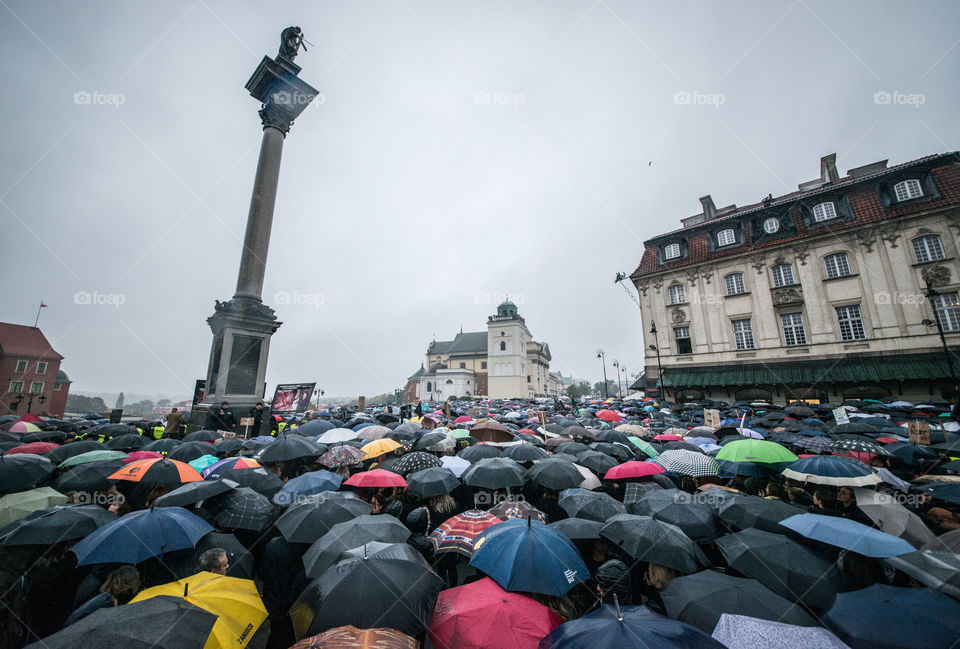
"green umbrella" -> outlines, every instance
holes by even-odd
[[[66,460],[58,465],[58,469],[64,469],[90,462],[123,458],[127,457],[127,454],[121,451],[104,449],[86,452],[75,456]]]
[[[628,440],[642,452],[651,458],[658,457],[659,453],[647,442],[635,436],[628,436]]]
[[[448,434],[452,437],[456,439],[463,439],[470,436],[470,431],[463,429],[456,429],[448,432]]]
[[[0,527],[7,525],[20,519],[35,511],[46,509],[55,505],[66,504],[68,497],[49,487],[42,487],[37,489],[9,494],[0,498]]]
[[[218,462],[221,459],[215,456],[207,454],[199,457],[187,463],[199,472],[200,472],[204,469]]]
[[[797,461],[798,457],[785,447],[775,442],[749,438],[726,443],[716,456],[716,459],[731,462],[747,462],[767,464],[774,464]]]

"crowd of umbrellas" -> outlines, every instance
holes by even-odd
[[[960,452],[960,439],[947,402],[865,401],[779,408],[767,403],[665,403],[643,399],[591,401],[565,408],[559,402],[479,401],[405,421],[375,409],[338,420],[325,411],[296,419],[277,436],[237,437],[206,429],[175,438],[152,439],[148,422],[109,423],[94,415],[67,420],[0,417],[0,645],[14,647],[152,648],[345,647],[472,649],[679,648],[952,648],[960,639]],[[140,582],[122,597],[111,589],[119,572],[133,566]],[[928,424],[930,444],[911,442],[907,429],[912,420]],[[75,620],[70,614],[96,596],[108,603]],[[719,410],[720,426],[704,426],[704,408]],[[226,556],[222,571],[205,561],[212,551]],[[841,404],[850,423],[837,424],[833,410]]]

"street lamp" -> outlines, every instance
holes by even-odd
[[[617,380],[619,389],[618,396],[623,397],[623,387],[622,382],[620,376],[620,372],[622,368],[620,362],[616,359],[612,360],[612,364],[617,370]]]
[[[600,358],[602,360],[603,370],[603,375],[604,381],[603,385],[604,389],[604,397],[608,399],[607,378],[605,367],[605,353],[601,348],[597,348],[597,358]]]
[[[659,349],[656,326],[654,321],[651,321],[651,325],[650,334],[654,336],[656,343],[649,345],[649,348],[656,351],[658,368],[658,381],[660,385],[660,393],[668,396],[665,386],[663,375],[660,352]]]
[[[28,401],[27,412],[30,413],[31,411],[33,399],[37,394],[30,391],[30,396]],[[41,406],[45,402],[47,398],[41,393],[38,397],[38,401],[40,402]],[[22,395],[18,395],[18,399],[17,403],[19,404],[19,401],[22,400]]]
[[[313,394],[315,395],[317,402],[317,410],[321,409],[320,408],[320,398],[325,394],[324,390],[318,388],[314,390]]]
[[[960,392],[951,355],[947,345],[942,324],[937,306],[934,299],[941,294],[934,289],[929,280],[927,280],[925,295],[930,303],[934,316],[934,320],[924,319],[921,323],[927,326],[935,325],[938,332],[945,355],[951,379],[954,389],[954,395],[955,403],[952,414],[952,418],[956,420],[960,420]]]
[[[24,399],[23,393],[18,393],[14,400],[10,405],[11,410],[17,410],[20,404]]]

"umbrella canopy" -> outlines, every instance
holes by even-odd
[[[218,432],[213,430],[203,429],[186,434],[183,439],[183,442],[211,442],[219,440],[221,436]]]
[[[433,467],[416,471],[407,475],[408,492],[413,496],[424,500],[434,496],[448,494],[461,483],[450,469],[443,467]]]
[[[602,647],[606,649],[633,649],[639,647],[656,647],[660,649],[726,649],[721,643],[702,631],[690,625],[658,615],[644,606],[620,606],[616,604],[606,604],[582,617],[567,622],[555,629],[540,642],[539,649],[583,649],[589,647]]]
[[[729,566],[745,576],[755,579],[774,592],[788,600],[801,603],[814,608],[825,608],[831,604],[837,592],[846,589],[845,580],[836,563],[827,560],[812,550],[783,535],[754,529],[748,529],[738,533],[727,535],[717,539],[716,544],[725,558]]]
[[[754,579],[737,578],[711,570],[705,570],[698,573],[672,579],[660,592],[665,607],[670,617],[690,624],[705,632],[713,632],[722,614],[728,613],[804,626],[816,626],[816,621],[798,605],[781,597]]]
[[[253,469],[240,469],[218,468],[206,476],[205,480],[209,481],[227,479],[242,487],[248,487],[270,498],[274,496],[282,487],[284,483],[273,474],[261,467]]]
[[[364,514],[350,520],[332,525],[329,531],[314,542],[303,556],[303,561],[308,577],[316,577],[336,562],[342,553],[373,541],[385,543],[403,543],[409,538],[410,532],[397,518],[386,514],[375,515]]]
[[[136,433],[130,433],[114,437],[108,440],[105,444],[107,448],[126,451],[135,450],[141,448],[150,442],[148,438]]]
[[[45,457],[55,464],[59,464],[68,459],[87,452],[99,450],[103,450],[104,446],[98,442],[91,440],[82,440],[69,443],[56,448],[45,454]]]
[[[318,470],[303,474],[286,482],[279,492],[274,495],[273,502],[281,506],[289,506],[305,498],[331,491],[337,491],[344,478],[338,474],[323,470]]]
[[[580,488],[566,489],[561,493],[558,499],[558,504],[569,516],[582,518],[603,523],[610,517],[627,512],[624,505],[606,493],[600,492],[595,492]]]
[[[230,491],[239,485],[232,481],[224,479],[222,480],[208,480],[187,483],[155,499],[154,505],[158,507],[190,507],[204,500]]]
[[[419,641],[396,630],[387,628],[365,629],[359,629],[350,625],[335,628],[304,639],[292,645],[289,649],[420,649]]]
[[[185,463],[167,459],[148,459],[131,462],[109,476],[110,479],[134,482],[147,485],[164,487],[171,490],[185,483],[204,480],[197,470]]]
[[[51,484],[56,489],[62,493],[66,493],[72,491],[89,493],[106,490],[115,482],[109,477],[126,465],[122,459],[109,460],[87,463],[75,466],[56,478]]]
[[[831,447],[832,451],[866,453],[885,456],[893,456],[894,454],[876,442],[856,439],[841,439],[832,443]]]
[[[513,435],[508,428],[497,422],[492,420],[487,421],[473,426],[470,430],[470,436],[479,441],[484,442],[508,442],[513,440]]]
[[[751,439],[742,439],[725,444],[717,454],[715,459],[732,462],[749,462],[776,465],[782,463],[793,462],[797,460],[797,456],[779,443],[770,441]]]
[[[485,489],[496,489],[523,486],[525,474],[523,468],[516,462],[507,458],[494,457],[479,460],[463,473],[462,479],[466,485]]]
[[[254,459],[247,457],[232,457],[220,460],[202,469],[201,474],[205,479],[214,473],[221,473],[228,470],[235,469],[252,469],[261,467],[262,465]]]
[[[556,491],[577,487],[584,479],[580,473],[572,464],[560,461],[540,460],[533,464],[531,468],[526,471],[526,479],[536,485]]]
[[[538,593],[560,596],[565,594],[579,582],[589,578],[589,573],[576,548],[566,536],[540,522],[529,519],[512,519],[485,530],[475,541],[475,549],[470,564],[488,575],[506,590]]]
[[[578,464],[585,467],[598,475],[602,476],[614,467],[618,466],[618,461],[607,454],[592,450],[588,450],[582,452],[576,456]]]
[[[659,464],[653,462],[637,461],[627,461],[608,470],[603,476],[605,480],[619,480],[633,478],[638,478],[666,472],[665,468]]]
[[[391,471],[380,469],[375,469],[367,471],[356,473],[342,483],[345,485],[359,487],[407,487],[407,482],[399,475]]]
[[[54,466],[50,461],[38,455],[26,454],[10,456],[6,455],[0,456],[0,492],[13,492],[28,489],[48,476],[53,472]]]
[[[209,442],[203,441],[188,441],[181,444],[167,453],[167,459],[176,460],[182,462],[188,462],[198,458],[215,452],[215,446]]]
[[[142,447],[140,450],[157,452],[166,455],[178,447],[183,443],[182,441],[170,438],[165,438],[152,441]]]
[[[888,494],[864,488],[853,488],[856,498],[856,506],[874,522],[882,531],[905,540],[915,547],[921,547],[935,540],[936,537],[930,529],[921,518],[898,502],[896,498]]]
[[[738,496],[723,501],[717,508],[719,519],[731,529],[743,530],[753,528],[775,533],[785,533],[784,528],[778,523],[805,510],[780,500],[771,500],[755,496]]]
[[[77,455],[67,458],[60,463],[57,468],[64,469],[77,466],[91,462],[126,458],[127,454],[122,451],[103,449],[101,450],[85,451]],[[69,445],[60,448],[69,448]]]
[[[663,467],[669,472],[680,475],[694,477],[717,476],[719,469],[717,462],[709,456],[697,451],[679,449],[665,451],[651,461]]]
[[[390,453],[403,446],[395,440],[387,438],[381,438],[364,445],[361,449],[364,453],[364,460],[374,459],[386,454]]]
[[[272,523],[275,509],[269,498],[247,487],[239,487],[204,500],[202,506],[203,510],[209,513],[220,528],[247,530],[261,532]]]
[[[804,627],[745,616],[723,613],[713,633],[713,638],[719,641],[728,649],[851,649],[830,631],[819,627]]]
[[[916,549],[906,541],[855,521],[839,517],[806,513],[796,515],[781,521],[780,525],[792,530],[805,537],[856,552],[869,557],[885,558],[912,552]]]
[[[390,465],[389,470],[400,475],[405,476],[413,472],[428,468],[442,466],[439,458],[426,452],[420,451],[414,451],[416,452],[406,453]]]
[[[953,647],[960,636],[960,602],[928,588],[903,588],[876,584],[863,589],[839,594],[833,604],[823,617],[824,624],[853,649],[927,649]]]
[[[179,598],[217,616],[205,647],[209,649],[233,647],[244,648],[267,617],[267,613],[253,581],[202,571],[184,579],[143,590],[131,600],[131,604],[143,602],[155,597],[164,596]]]
[[[652,517],[657,520],[676,526],[692,539],[698,542],[707,542],[716,539],[721,533],[717,518],[712,508],[705,503],[696,502],[691,495],[679,490],[670,489],[653,491],[637,502],[629,506],[630,513]]]
[[[591,539],[600,539],[599,531],[603,523],[583,518],[567,518],[547,524],[550,527],[559,531],[572,540]]]
[[[336,524],[352,520],[358,516],[370,514],[371,510],[370,504],[346,494],[330,493],[314,496],[291,506],[277,519],[275,524],[279,532],[289,543],[312,543],[325,534]]]
[[[527,462],[532,462],[549,457],[549,453],[545,450],[533,444],[527,443],[520,443],[503,448],[502,456],[511,459],[520,463]]]
[[[562,618],[546,606],[526,595],[507,591],[488,576],[480,580],[440,592],[429,631],[431,642],[438,647],[456,647],[460,649],[536,649],[544,636],[563,622]]]
[[[547,515],[526,501],[507,498],[488,510],[488,511],[502,520],[534,518],[542,523],[547,523]]]
[[[926,586],[960,600],[960,557],[957,553],[929,550],[920,550],[915,552],[884,559],[884,563],[897,569],[912,577]]]
[[[448,468],[456,477],[460,478],[465,471],[471,466],[470,462],[462,458],[455,456],[445,456],[441,458],[441,464],[444,468]]]
[[[698,546],[677,527],[648,517],[629,514],[620,514],[610,518],[601,528],[600,535],[619,547],[636,560],[656,563],[685,574],[695,572],[708,566],[709,562]]]
[[[477,536],[487,528],[502,522],[500,518],[492,514],[481,510],[473,509],[458,514],[448,519],[429,534],[429,538],[433,543],[437,553],[455,552],[468,557],[472,557],[474,550],[474,543]]]
[[[321,448],[315,443],[308,439],[298,435],[286,435],[282,437],[278,437],[276,441],[266,446],[255,455],[256,459],[262,463],[284,462],[304,458],[316,457],[321,455]]]
[[[203,649],[217,620],[217,616],[180,598],[161,596],[125,605],[99,609],[62,630],[28,646],[31,649],[118,649]]]
[[[364,452],[360,449],[350,446],[335,446],[321,455],[319,459],[320,464],[329,468],[334,468],[359,464],[364,458]]]
[[[420,554],[406,543],[378,543],[374,542],[343,552],[338,561],[309,584],[290,609],[290,615],[297,638],[301,638],[340,626],[353,625],[359,628],[389,627],[413,637],[423,633],[430,623],[439,591],[444,583],[432,570]]]
[[[21,518],[0,537],[0,546],[49,545],[65,541],[70,541],[82,538],[102,526],[116,519],[114,514],[97,505],[73,505],[61,504],[31,513]]]
[[[458,453],[458,456],[471,463],[475,463],[483,459],[499,457],[501,454],[501,449],[487,444],[477,444],[464,449]]]
[[[357,439],[359,431],[355,431],[348,428],[335,428],[324,432],[317,437],[317,442],[323,444],[334,444]]]
[[[201,518],[181,508],[169,507],[131,512],[99,528],[70,548],[77,556],[79,565],[102,563],[127,563],[134,564],[160,554],[180,549],[193,548],[202,537],[214,529]]]
[[[10,493],[0,497],[0,527],[7,525],[21,519],[30,514],[39,510],[44,510],[52,506],[65,504],[68,500],[67,496],[49,487],[43,487],[23,492]]]
[[[783,470],[782,474],[787,478],[806,483],[837,486],[866,486],[878,484],[882,480],[866,466],[854,460],[835,456],[818,456],[807,458],[801,458]]]

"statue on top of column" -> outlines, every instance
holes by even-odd
[[[281,34],[281,42],[278,55],[291,61],[296,57],[301,46],[306,50],[306,44],[300,27],[296,26],[291,26],[284,29]]]

